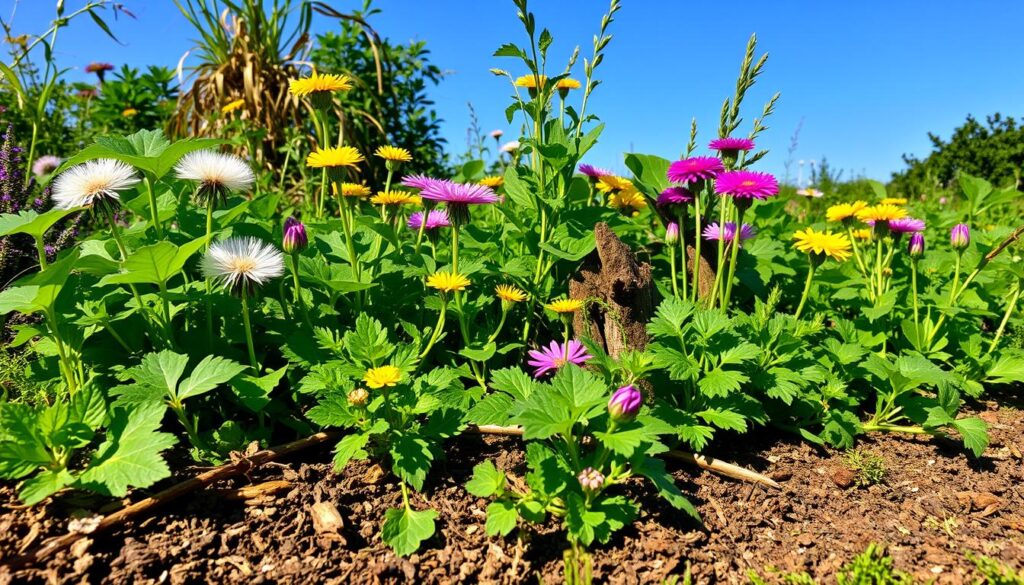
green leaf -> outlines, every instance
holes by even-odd
[[[72,166],[91,160],[101,158],[114,158],[130,164],[149,175],[154,179],[159,179],[168,173],[183,155],[196,150],[207,149],[227,143],[223,140],[206,138],[190,138],[170,143],[161,130],[143,130],[129,136],[104,136],[96,139],[95,143],[82,150],[76,155],[66,160],[54,174],[54,176]]]
[[[601,431],[597,431],[592,434],[607,448],[625,457],[631,457],[636,449],[643,443],[645,439],[649,438],[644,427],[636,421],[620,425],[613,432]]]
[[[435,520],[438,513],[432,509],[417,511],[405,507],[389,509],[385,512],[385,521],[382,527],[381,534],[382,540],[389,545],[398,556],[406,556],[418,550],[422,541],[432,536],[435,531]]]
[[[987,433],[987,425],[982,419],[974,417],[955,420],[952,425],[961,435],[963,441],[966,448],[970,450],[976,457],[980,457],[989,444],[989,437]]]
[[[426,477],[434,458],[428,442],[418,436],[402,433],[395,437],[391,446],[390,452],[393,460],[392,469],[394,473],[417,490],[421,490]]]
[[[719,428],[744,432],[747,430],[746,419],[740,414],[733,411],[722,409],[709,409],[695,413],[707,422]]]
[[[56,470],[45,470],[24,482],[19,491],[19,498],[25,505],[33,505],[43,500],[74,482],[74,477],[64,468]]]
[[[0,215],[0,237],[20,233],[26,234],[36,239],[41,239],[52,226],[69,215],[82,210],[82,208],[75,208],[71,209],[55,209],[39,214],[32,210],[24,210],[17,214],[6,214]]]
[[[1024,382],[1024,356],[1016,355],[1003,355],[990,367],[986,373],[986,381],[995,384],[1007,384]]]
[[[371,437],[371,432],[347,435],[340,440],[335,449],[334,466],[335,472],[341,472],[352,459],[362,460],[367,458],[368,454],[364,449]]]
[[[505,425],[509,423],[514,403],[512,397],[502,393],[493,393],[486,396],[472,407],[466,415],[466,419],[473,424],[482,425]]]
[[[655,487],[660,495],[675,508],[684,511],[699,522],[703,522],[700,515],[691,502],[689,502],[675,484],[674,478],[667,472],[664,461],[660,459],[646,456],[632,469],[637,473],[649,479]]]
[[[738,371],[715,368],[699,379],[698,384],[701,391],[709,397],[721,397],[740,390],[742,383],[749,381],[749,377]]]
[[[348,404],[347,397],[344,393],[335,393],[322,398],[318,405],[310,409],[306,414],[307,418],[322,427],[348,427],[356,425],[360,418],[354,413]]]
[[[506,478],[503,472],[498,469],[490,459],[476,465],[473,470],[473,476],[466,484],[466,490],[473,495],[483,498],[490,497],[501,493],[504,489],[506,485]]]
[[[626,154],[625,163],[634,175],[634,183],[646,196],[655,197],[670,185],[666,175],[671,162],[658,156],[639,154]]]
[[[186,261],[206,244],[206,236],[196,239],[180,247],[166,241],[161,242],[140,248],[129,255],[120,273],[107,275],[100,280],[99,285],[120,284],[138,284],[142,283],[155,284],[166,283],[183,269]]]
[[[147,487],[171,474],[160,453],[177,442],[173,435],[158,431],[165,409],[160,405],[139,406],[131,411],[117,410],[108,429],[106,442],[101,444],[91,459],[88,469],[80,477],[78,483],[83,487],[107,495],[122,497],[127,493],[129,487]]]
[[[59,260],[50,264],[46,270],[18,280],[8,289],[0,292],[0,315],[15,311],[27,314],[49,310],[54,304],[70,274],[79,256],[79,249],[75,247],[72,251]]]
[[[490,386],[496,390],[507,393],[517,400],[526,400],[540,386],[534,379],[521,369],[516,367],[510,367],[492,372]]]
[[[186,369],[188,362],[188,356],[176,353],[170,350],[162,350],[162,351],[145,355],[140,365],[125,371],[121,378],[132,378],[141,384],[158,388],[169,397],[176,395],[178,382]]]
[[[261,412],[270,402],[270,393],[279,385],[289,367],[286,365],[261,377],[255,377],[248,375],[235,377],[230,380],[230,384],[242,404],[254,412]]]
[[[395,346],[388,342],[388,333],[378,320],[371,317],[365,313],[361,313],[357,319],[355,329],[347,331],[343,338],[344,345],[352,360],[365,367],[371,367],[380,363],[394,351]]]
[[[495,355],[496,347],[496,343],[492,342],[485,345],[484,347],[476,349],[472,348],[464,348],[458,352],[459,354],[471,360],[476,361],[485,362]]]
[[[230,380],[247,369],[248,366],[221,357],[209,355],[197,365],[188,378],[181,382],[177,392],[178,399],[182,400],[205,393]]]
[[[516,526],[518,518],[518,513],[515,506],[512,502],[505,500],[501,500],[490,503],[487,508],[486,530],[487,536],[494,536],[499,534],[506,537]]]

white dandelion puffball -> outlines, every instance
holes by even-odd
[[[197,182],[208,188],[226,189],[232,191],[240,191],[248,188],[255,182],[255,175],[248,163],[239,157],[234,155],[221,153],[210,150],[200,150],[186,154],[175,167],[176,177]]]
[[[251,289],[283,274],[285,269],[282,253],[274,246],[252,237],[234,237],[212,244],[202,260],[202,271],[206,277],[219,281],[232,290],[243,288]]]
[[[510,153],[514,152],[519,149],[521,145],[518,140],[515,140],[504,143],[499,149],[501,152]]]
[[[118,192],[131,188],[140,181],[133,167],[121,161],[113,159],[96,159],[71,167],[59,175],[53,185],[52,198],[57,208],[70,209],[81,207],[90,207],[99,202],[115,202],[120,200]]]

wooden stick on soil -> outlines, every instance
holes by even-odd
[[[84,537],[103,532],[117,525],[199,489],[219,481],[241,475],[259,466],[292,453],[336,439],[341,436],[341,432],[322,432],[286,444],[259,451],[252,455],[227,464],[216,467],[183,482],[174,485],[154,495],[120,509],[102,518],[94,530],[87,534],[75,532],[53,538],[22,556],[14,558],[8,564],[12,569],[37,562],[66,548]]]
[[[708,456],[675,450],[664,453],[665,457],[689,463],[710,471],[738,480],[752,482],[778,489],[782,489],[778,483],[766,476],[749,469],[722,461]],[[522,436],[523,432],[522,428],[516,426],[506,427],[494,425],[469,425],[465,432],[491,435],[512,436]]]

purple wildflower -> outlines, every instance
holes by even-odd
[[[612,396],[608,404],[608,411],[612,419],[617,422],[627,422],[633,420],[638,413],[643,400],[641,393],[632,385],[628,385],[618,389]]]
[[[736,237],[736,222],[726,222],[723,229],[717,222],[709,225],[703,230],[703,237],[707,240],[717,241],[718,240],[724,240],[728,242],[734,241]],[[754,228],[749,224],[744,223],[740,228],[739,233],[740,242],[752,238],[756,232]]]
[[[923,234],[919,232],[916,232],[911,235],[908,245],[908,254],[913,258],[918,258],[924,255],[923,254],[925,249],[925,240]]]
[[[693,193],[684,187],[678,186],[667,188],[660,193],[655,204],[659,207],[663,207],[671,205],[682,205],[693,201]]]
[[[740,170],[723,173],[716,178],[715,192],[721,195],[727,195],[739,200],[764,199],[777,194],[779,190],[776,178],[770,174],[752,171]]]
[[[671,163],[667,172],[667,178],[671,181],[679,183],[694,183],[700,181],[713,179],[725,169],[721,160],[715,157],[694,157]]]
[[[950,238],[951,246],[958,251],[964,249],[969,245],[970,239],[970,229],[968,225],[961,223],[956,225],[951,229]]]
[[[925,223],[923,220],[907,217],[909,218],[903,218],[891,220],[888,222],[888,226],[891,232],[895,234],[911,233],[922,232],[925,228]]]
[[[579,172],[593,180],[596,180],[604,176],[614,175],[611,171],[588,164],[579,164]]]
[[[290,217],[285,220],[283,228],[282,249],[287,254],[301,253],[308,245],[308,238],[305,227],[301,222],[293,217]]]
[[[419,230],[421,225],[425,231],[429,231],[445,227],[450,227],[451,223],[446,210],[433,210],[426,213],[424,218],[425,212],[415,212],[410,215],[408,219],[408,227],[415,230]]]
[[[534,377],[539,378],[552,371],[556,371],[567,364],[581,366],[593,357],[587,353],[582,343],[574,339],[564,344],[554,341],[538,350],[529,350],[528,365],[535,367]]]
[[[709,144],[709,149],[725,152],[735,153],[739,151],[751,151],[755,146],[753,140],[746,138],[725,137],[712,140]]]

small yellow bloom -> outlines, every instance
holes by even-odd
[[[907,204],[908,200],[905,198],[884,198],[878,203],[881,205],[888,205],[903,206]]]
[[[245,99],[236,99],[226,104],[221,108],[221,112],[225,114],[229,114],[242,108],[245,104]]]
[[[641,209],[645,209],[648,205],[646,200],[641,193],[634,188],[630,188],[615,192],[610,195],[608,201],[608,205],[613,208],[632,215],[637,215]]]
[[[289,91],[292,95],[300,97],[323,92],[331,92],[348,90],[352,88],[351,80],[348,76],[331,74],[321,75],[314,71],[310,77],[299,79],[289,81]]]
[[[346,183],[341,183],[341,194],[346,197],[367,197],[371,195],[372,191],[368,186],[356,183]],[[337,196],[337,186],[332,184],[333,193]]]
[[[871,240],[873,235],[873,230],[866,228],[861,228],[852,231],[853,237],[859,240]]]
[[[353,167],[365,160],[361,154],[354,147],[348,146],[341,147],[322,149],[313,152],[309,154],[306,161],[306,166],[314,168],[326,168]]]
[[[497,297],[503,301],[506,301],[512,303],[525,301],[527,297],[526,293],[514,285],[502,284],[496,286],[495,291]]]
[[[545,307],[554,312],[562,314],[575,312],[583,308],[584,302],[576,299],[558,299],[548,303]]]
[[[888,204],[880,204],[873,206],[867,207],[861,210],[857,214],[857,218],[865,222],[871,221],[878,222],[886,222],[907,217],[907,212],[904,208]]]
[[[395,386],[401,380],[401,372],[397,367],[390,365],[382,366],[368,369],[365,374],[363,380],[370,388],[377,389],[387,386]]]
[[[388,161],[397,162],[410,162],[412,159],[412,155],[407,149],[393,146],[380,146],[375,150],[375,155]]]
[[[556,83],[556,89],[561,90],[573,90],[581,88],[581,84],[578,80],[571,78],[563,78]]]
[[[381,191],[369,199],[371,203],[379,205],[393,205],[418,204],[422,201],[420,197],[405,191]]]
[[[831,257],[842,262],[851,256],[851,243],[847,236],[829,231],[819,232],[810,227],[805,230],[797,231],[794,235],[795,247],[802,252]]]
[[[137,109],[129,107],[123,110],[122,115],[123,117],[130,118],[135,116],[139,113]]]
[[[481,185],[493,188],[497,188],[503,185],[504,181],[502,176],[495,175],[493,176],[487,176],[481,179],[479,182]]]
[[[442,271],[438,271],[427,278],[427,286],[438,290],[445,293],[448,293],[465,290],[471,284],[468,278],[463,275],[457,273]]]
[[[835,222],[839,222],[856,217],[859,212],[868,206],[867,202],[859,200],[852,203],[842,203],[829,207],[826,213],[827,221]]]
[[[634,188],[634,187],[631,181],[622,177],[611,175],[605,175],[598,179],[595,187],[602,192],[607,193]]]
[[[537,89],[538,85],[538,76],[531,74],[518,77],[514,82],[515,86],[530,89]],[[547,75],[539,75],[539,85],[542,86],[546,84],[547,80]]]

